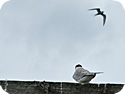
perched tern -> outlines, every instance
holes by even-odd
[[[80,83],[89,83],[96,75],[97,74],[104,73],[102,72],[90,72],[82,67],[83,66],[79,64],[75,66],[75,71],[73,75],[73,79]]]

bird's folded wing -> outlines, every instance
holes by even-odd
[[[84,70],[85,71],[77,71],[79,70],[75,71],[74,75],[73,76],[74,79],[77,80],[81,79],[83,77],[88,74],[88,71]]]
[[[81,73],[83,78],[85,76],[87,75],[91,75],[89,71],[85,70],[87,71],[85,71]]]

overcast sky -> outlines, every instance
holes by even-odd
[[[100,71],[104,73],[97,76],[92,82],[111,82],[120,83],[125,81],[125,74],[124,76],[125,68],[125,11],[120,3],[110,0],[51,0],[35,0],[11,0],[5,3],[0,11],[0,79],[17,80],[28,80],[65,81],[76,82],[72,78],[73,73],[75,70],[74,68],[76,64],[82,64],[83,67],[91,71]],[[88,11],[88,9],[95,8],[98,7],[102,9],[107,16],[106,23],[103,27],[103,21],[102,16],[98,16],[94,17],[95,11]]]

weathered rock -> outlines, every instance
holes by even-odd
[[[48,82],[42,81],[44,82],[36,81],[0,81],[0,84],[4,90],[5,88],[6,90],[9,94],[114,94],[118,92],[123,88],[124,84],[108,84],[110,83],[104,84],[85,84],[83,85],[78,83],[74,83],[60,82]]]

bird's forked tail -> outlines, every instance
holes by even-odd
[[[96,74],[100,74],[105,72],[93,72]]]

